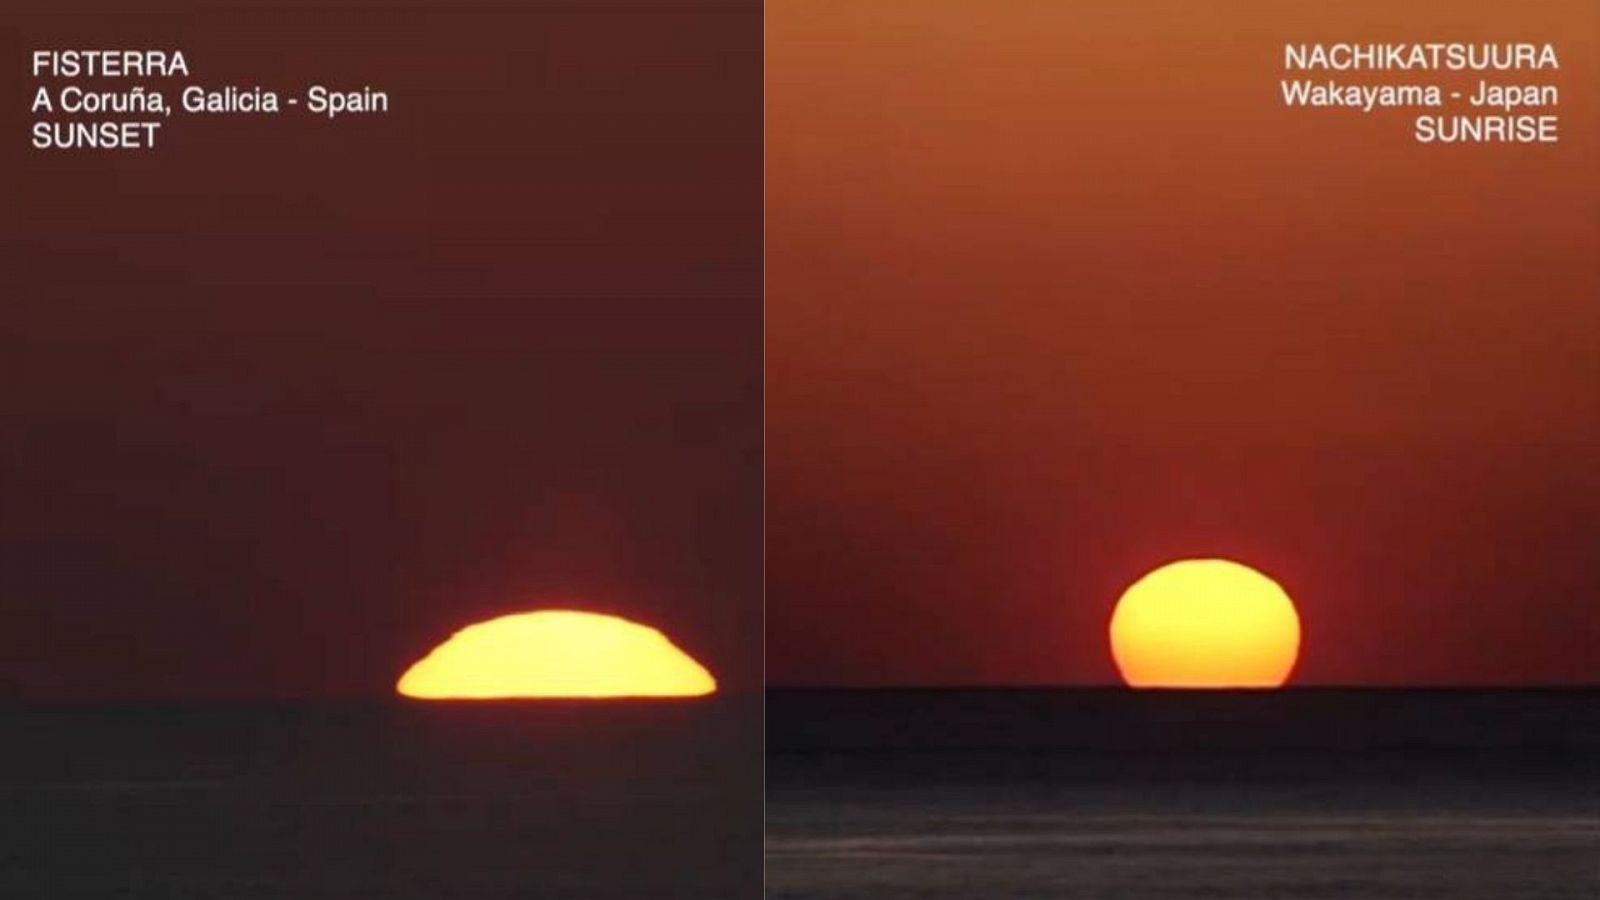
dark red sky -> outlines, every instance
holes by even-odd
[[[391,93],[391,115],[367,120],[170,119],[156,152],[50,156],[27,149],[27,113],[13,101],[1,148],[0,261],[7,306],[0,337],[0,695],[34,699],[386,693],[402,668],[454,628],[486,615],[559,603],[627,614],[661,627],[735,689],[760,685],[760,18],[752,4],[387,4],[322,15],[305,3],[251,4],[244,13],[202,3],[73,5],[39,2],[9,13],[7,56],[17,77],[31,47],[181,47],[199,84],[371,84]],[[31,96],[30,85],[11,78],[6,96]]]
[[[973,0],[897,4],[780,0],[767,9],[768,445],[768,679],[775,684],[1114,683],[1105,629],[1117,594],[1150,567],[1184,556],[1230,556],[1272,573],[1298,601],[1307,634],[1298,684],[1600,683],[1600,476],[1600,179],[1596,175],[1596,8],[1588,1],[1434,4],[1105,2],[996,4]],[[1559,44],[1562,142],[1553,146],[1424,146],[1411,141],[1409,114],[1284,110],[1277,90],[1287,41],[1551,40]]]

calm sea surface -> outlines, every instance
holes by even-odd
[[[0,713],[6,743],[0,750],[0,898],[439,898],[752,898],[760,895],[762,798],[760,702],[704,702],[431,706],[409,704],[16,710]]]
[[[1277,900],[1600,898],[1600,742],[1595,741],[1596,696],[1582,693],[1320,692],[1297,696],[1140,696],[1124,692],[808,693],[769,697],[767,898],[880,900],[966,898],[1273,898]]]

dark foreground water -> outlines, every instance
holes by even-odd
[[[1257,898],[1281,900],[1600,898],[1600,749],[1597,695],[1580,692],[1299,691],[1271,694],[980,691],[976,692],[777,692],[770,695],[766,897],[942,900],[946,898]]]
[[[761,885],[761,724],[759,700],[671,702],[444,705],[405,704],[14,710],[0,712],[0,898],[341,898],[578,898],[753,898]]]

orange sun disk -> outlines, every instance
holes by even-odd
[[[471,625],[459,631],[410,667],[395,686],[400,695],[422,699],[682,697],[707,695],[717,690],[712,674],[655,629],[614,616],[571,610],[545,610],[504,616]]]
[[[1113,657],[1126,683],[1134,687],[1175,688],[1274,688],[1285,684],[1298,658],[1301,635],[1300,621],[1292,600],[1274,580],[1246,566],[1224,559],[1188,559],[1162,566],[1138,580],[1120,597],[1109,626]]]

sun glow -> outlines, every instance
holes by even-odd
[[[1136,581],[1120,598],[1110,622],[1111,651],[1125,681],[1132,687],[1179,688],[1272,688],[1284,685],[1298,657],[1301,634],[1299,618],[1291,598],[1272,579],[1246,566],[1223,559],[1190,559],[1162,566]]]
[[[714,693],[717,683],[708,671],[656,629],[613,616],[570,610],[544,610],[495,618],[463,628],[410,667],[399,680],[396,689],[401,695],[422,699],[589,698],[622,697],[688,697]]]

